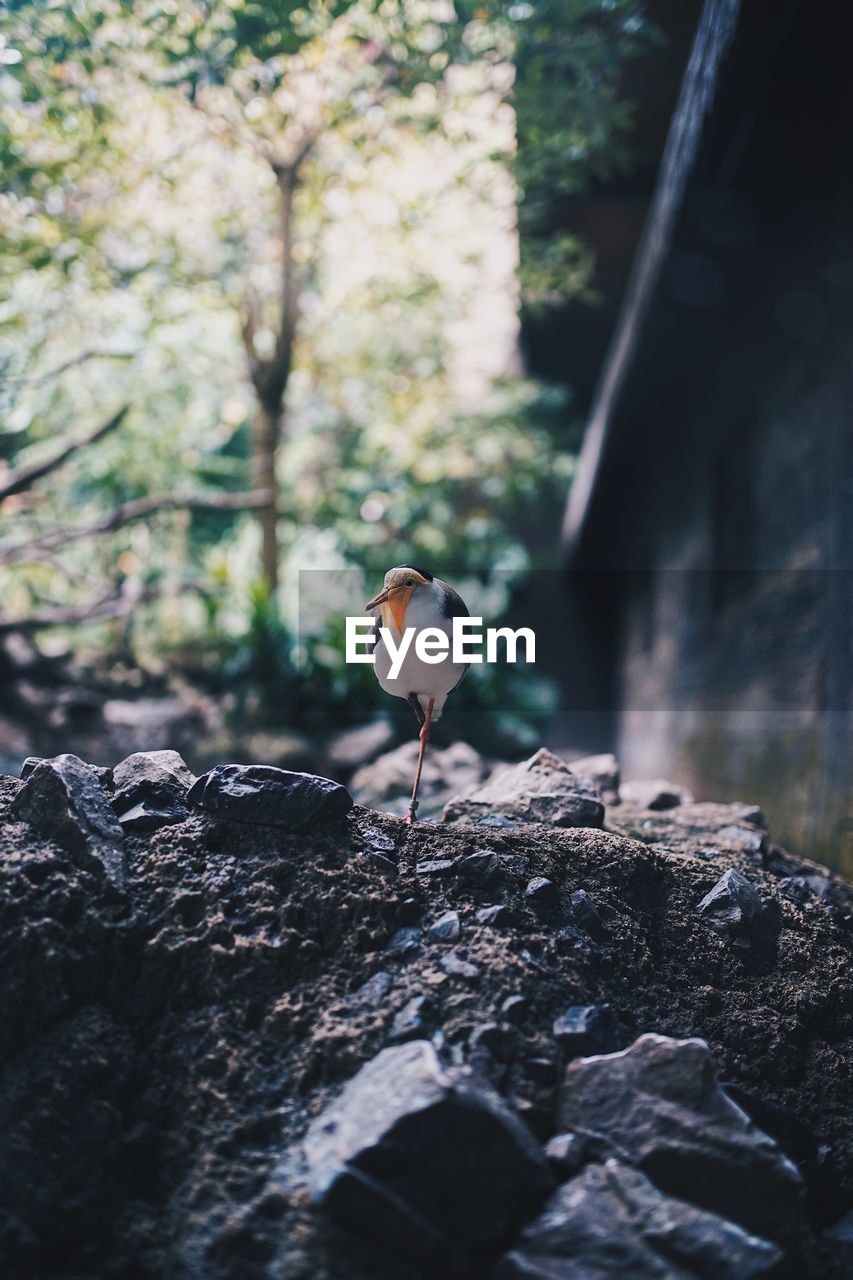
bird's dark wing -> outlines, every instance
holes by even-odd
[[[446,583],[437,581],[443,593],[442,612],[446,618],[451,619],[458,616],[465,617],[470,616],[469,611],[463,600],[455,590]]]
[[[373,624],[367,634],[368,638],[365,646],[365,650],[369,655],[374,655],[377,649],[382,642],[379,633],[379,628],[381,624],[381,607],[372,611]]]
[[[445,618],[450,619],[457,617],[470,617],[469,610],[459,594],[448,584],[440,580],[436,580],[436,584],[442,589],[443,597],[441,609]],[[458,682],[450,691],[458,687],[466,675],[469,668],[466,665]]]

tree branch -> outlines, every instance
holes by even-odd
[[[114,591],[78,606],[48,608],[38,613],[20,618],[12,618],[0,614],[0,634],[19,631],[31,631],[58,626],[68,626],[119,619],[127,616],[139,605],[158,598],[164,594],[159,588],[150,587],[137,591]],[[180,589],[182,593],[198,592],[199,587],[188,584]]]
[[[120,505],[90,524],[68,529],[51,531],[26,543],[16,545],[0,544],[0,561],[8,564],[26,562],[30,557],[61,548],[72,542],[107,533],[160,511],[200,510],[229,511],[256,510],[264,507],[271,501],[268,490],[254,490],[246,493],[230,493],[189,495],[169,494],[154,495],[129,501]]]
[[[120,425],[128,412],[129,406],[125,405],[108,420],[87,436],[63,446],[58,452],[43,462],[14,471],[0,487],[0,503],[12,495],[28,490],[39,480],[62,465],[73,454],[96,443]]]
[[[55,378],[72,368],[94,359],[132,359],[137,353],[96,349],[87,349],[75,356],[69,359],[40,375],[17,378],[5,378],[6,383],[17,386],[26,385],[30,386],[39,385]]]

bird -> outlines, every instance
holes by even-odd
[[[420,723],[418,760],[411,798],[404,820],[411,825],[417,822],[418,796],[425,753],[432,725],[440,718],[448,695],[457,687],[467,672],[469,664],[453,662],[451,651],[438,663],[426,663],[415,652],[416,633],[427,628],[435,628],[445,633],[452,643],[453,618],[469,616],[469,611],[461,597],[450,585],[415,565],[403,564],[392,568],[385,574],[383,589],[364,607],[374,618],[373,632],[368,641],[368,651],[374,655],[374,671],[382,688],[387,692],[408,701]],[[390,675],[392,657],[379,632],[379,626],[387,629],[398,646],[405,628],[413,628],[415,633],[395,678]]]

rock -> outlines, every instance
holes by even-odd
[[[620,1023],[611,1005],[591,1005],[587,1006],[574,1006],[568,1009],[554,1021],[552,1030],[554,1038],[567,1056],[574,1057],[608,1053],[618,1048],[621,1036]]]
[[[393,984],[393,977],[391,973],[384,970],[380,970],[360,986],[353,994],[353,1001],[374,1007],[378,1007],[383,1003]]]
[[[527,1077],[537,1084],[544,1086],[553,1086],[556,1082],[559,1074],[557,1064],[553,1059],[542,1057],[530,1057],[524,1063],[524,1071]]]
[[[389,953],[409,957],[419,954],[422,946],[423,936],[421,929],[416,926],[403,926],[395,931],[389,940],[386,949]]]
[[[660,779],[638,779],[623,783],[619,790],[620,800],[645,810],[668,810],[693,801],[693,796],[688,790],[668,781]]]
[[[523,1231],[519,1245],[501,1261],[495,1272],[496,1280],[633,1280],[746,1280],[767,1274],[782,1258],[781,1249],[764,1239],[750,1234],[731,1222],[659,1191],[643,1173],[613,1159],[603,1164],[592,1164],[557,1190],[538,1219]]]
[[[42,835],[53,840],[73,854],[81,866],[104,875],[118,889],[123,889],[125,877],[124,853],[122,847],[123,833],[111,808],[98,771],[74,755],[64,754],[38,762],[11,803],[8,812],[10,819],[27,822]]]
[[[452,797],[479,784],[489,772],[490,765],[467,743],[457,742],[446,748],[431,747],[424,760],[419,797],[419,817],[436,818]],[[413,734],[412,739],[357,770],[350,782],[352,793],[358,803],[367,807],[402,815],[408,806],[419,749],[417,737]]]
[[[451,859],[435,859],[421,862],[417,864],[415,869],[416,875],[424,877],[443,877],[448,875],[454,873],[457,863]]]
[[[440,963],[441,967],[448,975],[458,977],[469,982],[477,982],[480,977],[480,971],[478,967],[462,959],[452,951],[442,956]]]
[[[34,770],[38,764],[42,762],[43,757],[29,756],[23,761],[20,771],[20,778],[25,781]]]
[[[393,1019],[389,1036],[391,1041],[404,1041],[423,1036],[426,1028],[425,1015],[428,1003],[426,996],[421,995],[414,997],[398,1010]]]
[[[607,803],[617,802],[620,783],[620,768],[615,756],[608,753],[570,760],[569,767],[573,773],[587,780],[596,788]]]
[[[397,911],[397,918],[401,924],[414,924],[420,921],[424,913],[424,905],[416,898],[410,897],[405,899],[401,902]]]
[[[545,1155],[556,1177],[562,1181],[574,1176],[581,1169],[588,1159],[589,1145],[587,1141],[582,1135],[575,1133],[561,1133],[553,1136],[545,1145]]]
[[[458,865],[458,872],[460,876],[472,885],[480,889],[495,888],[502,884],[505,878],[499,855],[491,850],[481,850],[472,853],[464,858]]]
[[[187,815],[186,796],[195,779],[180,755],[175,751],[163,750],[148,752],[137,752],[125,758],[113,770],[114,793],[112,804],[123,830],[135,832],[151,831],[183,820]]]
[[[174,784],[185,791],[191,787],[196,779],[179,753],[172,750],[157,750],[148,752],[137,752],[128,756],[117,764],[112,771],[115,790],[117,795],[141,782],[161,782]]]
[[[747,878],[734,869],[728,869],[696,907],[696,911],[712,927],[726,938],[735,950],[747,956],[762,968],[768,969],[775,962],[776,945],[781,928],[781,912],[776,900],[762,898]]]
[[[525,896],[530,905],[539,910],[547,910],[556,908],[560,902],[559,890],[552,880],[542,876],[533,878],[527,885],[525,891]]]
[[[500,1006],[500,1014],[506,1020],[518,1025],[524,1022],[530,1011],[530,1004],[526,997],[516,994],[505,997]]]
[[[546,1160],[529,1131],[494,1090],[467,1069],[443,1067],[431,1043],[419,1040],[384,1050],[364,1067],[310,1126],[304,1144],[310,1190],[337,1224],[363,1235],[436,1275],[457,1275],[498,1247],[541,1202],[552,1184]]]
[[[608,828],[649,844],[660,844],[672,851],[693,854],[696,849],[713,849],[719,854],[729,852],[761,854],[767,846],[766,821],[758,806],[738,803],[727,805],[708,802],[692,802],[681,804],[668,811],[641,810],[636,806],[623,803],[608,811]]]
[[[839,1278],[853,1274],[853,1209],[850,1209],[841,1219],[822,1234],[822,1242],[827,1249],[836,1269],[835,1273]]]
[[[350,810],[353,802],[347,790],[338,783],[312,774],[292,772],[267,765],[249,765],[227,764],[219,765],[198,779],[187,794],[190,803],[219,818],[242,823],[272,825],[291,832],[339,818]]]
[[[578,1059],[568,1065],[558,1105],[558,1122],[565,1130],[590,1131],[611,1141],[666,1191],[676,1193],[757,1233],[783,1242],[798,1230],[802,1215],[802,1181],[798,1172],[773,1140],[756,1127],[741,1109],[729,1100],[718,1084],[708,1044],[698,1039],[680,1040],[651,1034],[642,1036],[628,1049],[608,1056]]]
[[[588,893],[581,889],[573,892],[570,897],[571,911],[571,918],[575,926],[587,934],[596,941],[602,941],[607,937],[607,932],[597,908]]]
[[[374,760],[379,755],[388,749],[395,733],[387,720],[378,720],[342,730],[332,736],[326,746],[325,755],[332,770],[340,770],[347,773]]]
[[[435,921],[429,928],[427,932],[430,941],[437,942],[456,942],[461,935],[461,927],[458,913],[454,911],[449,911]]]
[[[543,823],[564,827],[602,827],[604,806],[596,790],[585,780],[575,775],[561,758],[543,748],[527,761],[495,773],[484,785],[452,800],[445,808],[443,818],[444,822],[476,822],[489,815],[498,813],[512,820],[528,823]]]
[[[510,908],[502,904],[498,904],[477,910],[476,919],[479,924],[494,927],[512,927],[517,923],[515,914]]]
[[[484,1049],[499,1062],[507,1062],[511,1059],[518,1043],[518,1034],[512,1027],[502,1026],[496,1022],[486,1022],[475,1027],[470,1037],[469,1044],[472,1053]]]

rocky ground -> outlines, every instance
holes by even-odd
[[[66,756],[24,767],[25,779],[0,777],[0,902],[2,1085],[0,1096],[0,1259],[15,1280],[264,1280],[388,1280],[419,1275],[567,1280],[849,1276],[853,1259],[853,1110],[851,1102],[853,892],[844,882],[774,846],[755,807],[699,804],[666,782],[620,787],[615,762],[603,758],[568,767],[547,753],[479,781],[433,825],[417,825],[359,806],[336,784],[263,766],[219,768],[196,781],[174,753],[136,756],[107,771]]]

